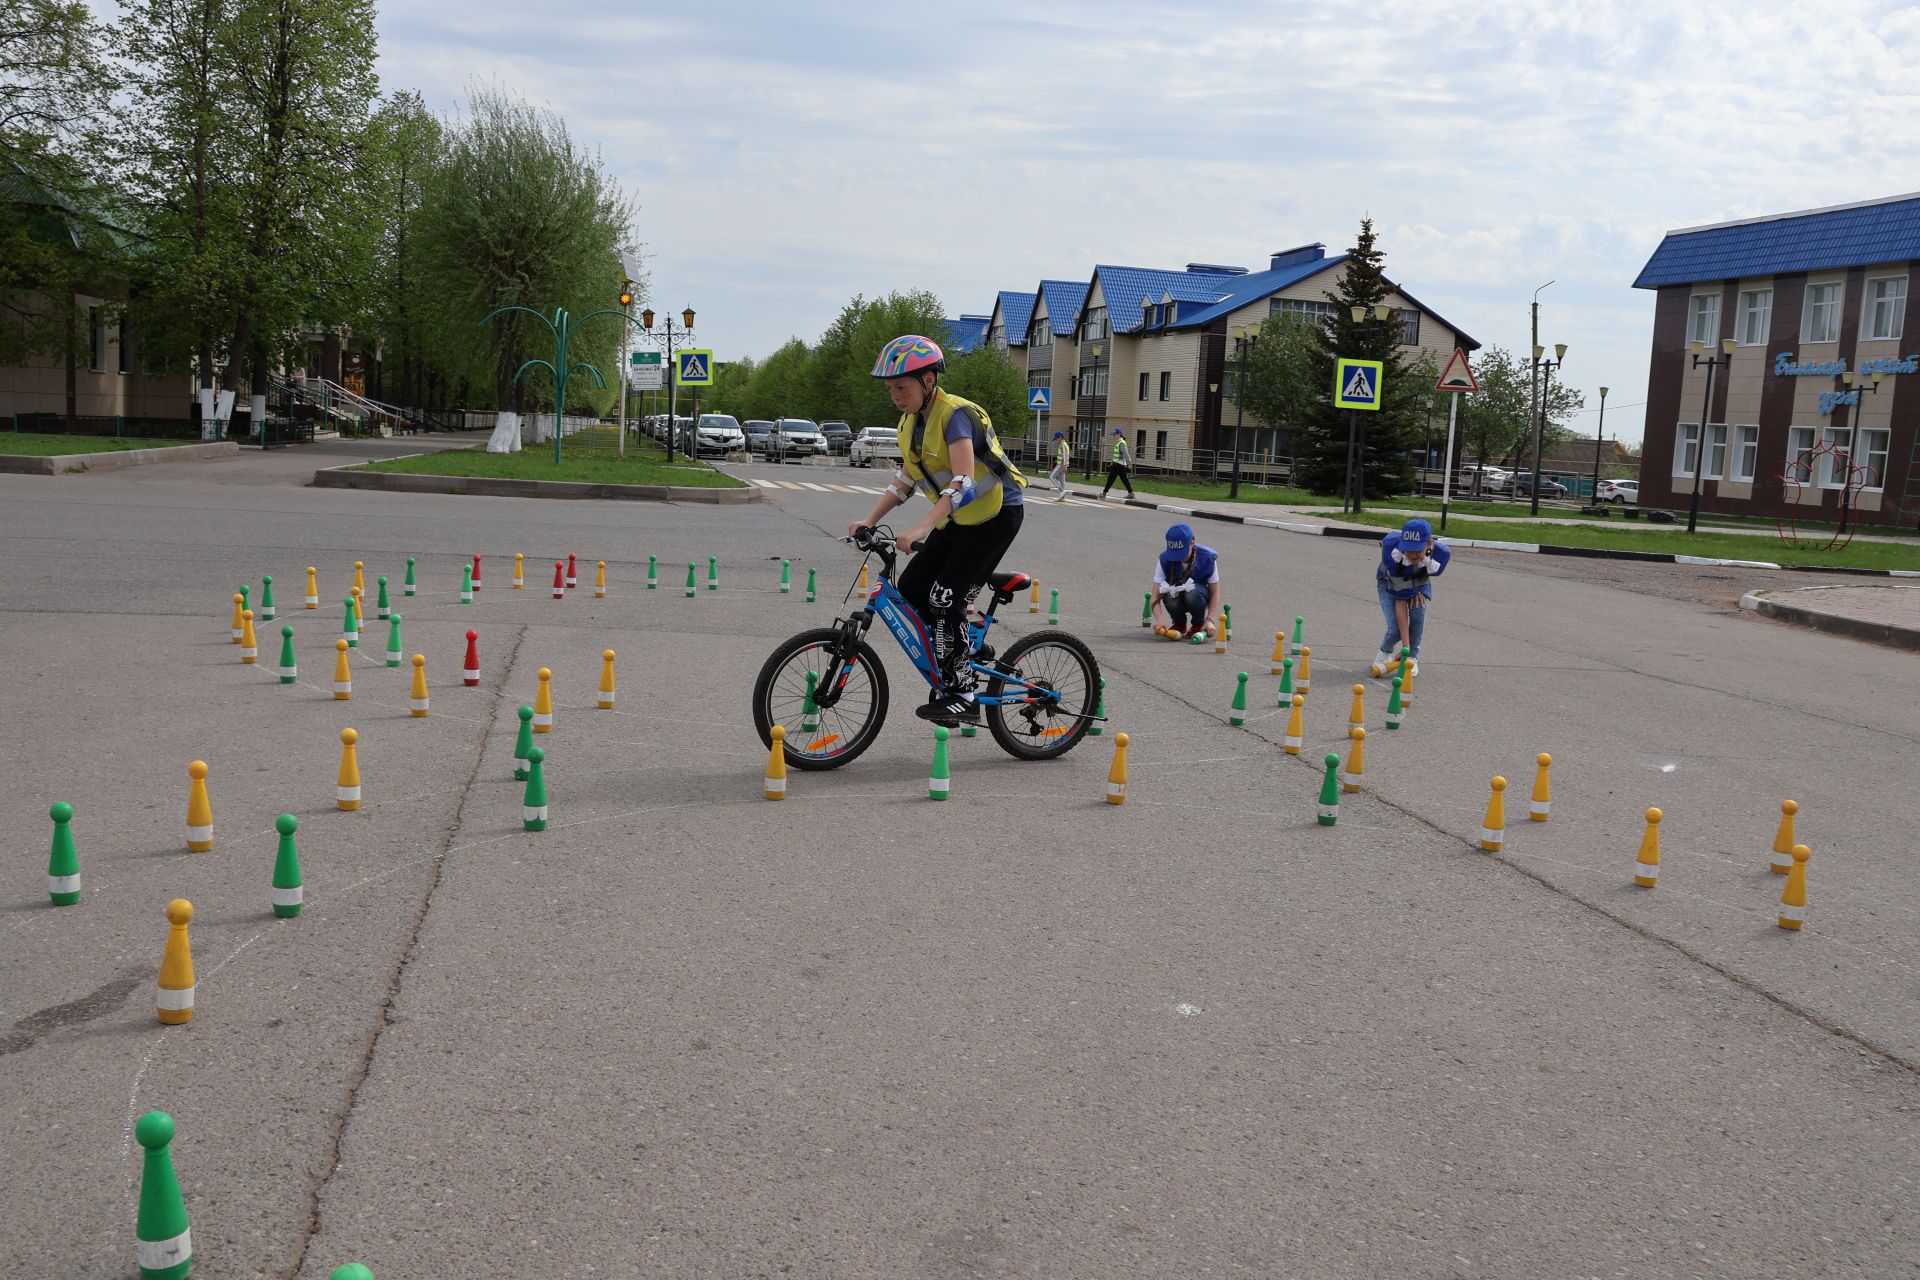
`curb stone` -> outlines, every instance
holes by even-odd
[[[13,455],[0,452],[0,472],[20,474],[56,475],[68,473],[104,471],[164,462],[188,461],[238,455],[241,445],[232,441],[215,441],[192,444],[62,455]]]
[[[762,491],[754,487],[732,488],[637,485],[533,480],[517,478],[448,476],[359,470],[363,464],[356,463],[316,470],[312,487],[353,489],[396,492],[558,499],[585,499],[695,503],[724,505],[763,502]]]
[[[1743,595],[1739,602],[1740,609],[1777,620],[1891,647],[1920,651],[1920,630],[1804,608],[1785,601],[1772,599],[1773,591],[1757,590]],[[1800,588],[1795,594],[1835,590],[1831,587]],[[1889,587],[1876,589],[1897,590],[1920,590],[1920,587]]]

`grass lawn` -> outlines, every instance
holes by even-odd
[[[677,455],[674,464],[668,466],[664,447],[648,439],[628,439],[625,457],[616,456],[614,433],[610,430],[587,430],[564,438],[561,463],[553,461],[551,444],[529,447],[517,454],[493,454],[478,446],[367,463],[366,470],[420,474],[600,483],[694,487],[742,487],[743,482],[714,470],[709,464]]]
[[[1493,522],[1450,518],[1446,536],[1453,537],[1691,555],[1705,557],[1763,561],[1780,564],[1882,569],[1920,569],[1920,547],[1856,541],[1844,548],[1829,551],[1788,547],[1776,537],[1715,532],[1687,535],[1683,527],[1608,527],[1522,522]],[[1367,514],[1353,519],[1358,523],[1393,529],[1402,523],[1399,516]]]
[[[1230,485],[1223,483],[1179,480],[1164,477],[1134,475],[1133,484],[1137,490],[1171,498],[1196,501],[1227,501]],[[1339,497],[1316,495],[1300,489],[1275,486],[1259,487],[1243,481],[1237,502],[1308,506],[1339,506]],[[1070,477],[1075,483],[1103,482],[1103,472],[1096,472],[1091,482]]]
[[[134,449],[159,448],[201,443],[191,439],[152,439],[16,432],[0,433],[0,454],[32,456],[47,456],[120,451]]]

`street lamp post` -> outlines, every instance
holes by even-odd
[[[1355,515],[1363,512],[1364,436],[1359,426],[1357,411],[1350,408],[1347,412],[1349,432],[1347,456],[1346,489],[1346,500],[1343,504],[1343,513],[1349,510]],[[1348,309],[1354,336],[1376,332],[1385,327],[1392,316],[1392,308],[1384,304],[1377,304],[1370,310],[1375,323],[1367,324],[1368,308],[1356,305]],[[1384,399],[1384,385],[1377,392]]]
[[[661,335],[666,344],[666,369],[668,399],[667,448],[669,465],[674,461],[677,431],[676,413],[677,409],[677,368],[673,356],[676,332],[670,316],[665,318]],[[684,345],[695,323],[695,312],[689,305],[681,314],[683,326],[677,333]],[[640,319],[642,329],[652,335],[655,312],[650,308],[643,308]]]
[[[1092,456],[1099,446],[1100,426],[1090,417],[1083,417],[1088,434],[1083,459],[1083,480],[1091,481]],[[1093,360],[1088,377],[1097,388],[1099,382],[1100,361],[1104,352],[1104,345],[1097,342],[1091,345]],[[1082,396],[1091,401],[1093,394],[1084,384],[1081,389]],[[1100,421],[1105,421],[1103,413]]]
[[[1544,347],[1536,344],[1533,348],[1533,365],[1540,375],[1540,390],[1536,415],[1530,502],[1530,513],[1536,517],[1539,513],[1541,478],[1541,457],[1552,373],[1564,363],[1567,344],[1562,343],[1555,346],[1555,359],[1544,359]]]
[[[1604,439],[1604,416],[1606,399],[1609,391],[1608,387],[1602,386],[1598,388],[1600,398],[1599,421],[1596,430],[1596,443],[1592,491],[1590,495],[1590,504],[1597,507],[1599,503],[1598,489],[1600,478],[1602,443]]]
[[[1696,447],[1687,531],[1691,534],[1696,532],[1705,452],[1707,447],[1708,421],[1711,415],[1711,398],[1715,370],[1730,363],[1736,346],[1734,338],[1726,338],[1720,342],[1721,354],[1703,358],[1704,342],[1698,338],[1689,344],[1693,368],[1705,367],[1707,371],[1703,399],[1703,410],[1697,430]]]
[[[1851,500],[1855,490],[1854,479],[1857,469],[1854,461],[1861,451],[1862,424],[1864,409],[1863,393],[1877,393],[1880,388],[1881,372],[1877,370],[1867,377],[1855,370],[1841,376],[1851,391],[1850,408],[1850,444],[1846,459],[1847,466],[1841,489],[1840,518],[1838,524],[1838,535],[1843,537],[1847,534],[1851,508]]]
[[[1248,365],[1259,337],[1258,331],[1242,325],[1232,332],[1236,344],[1239,369],[1236,391],[1236,420],[1232,440],[1233,455],[1229,499],[1237,501],[1240,482],[1241,450],[1241,434],[1244,417],[1244,398],[1247,387]]]
[[[627,430],[627,397],[631,376],[628,358],[634,283],[623,266],[623,276],[621,290],[618,296],[623,319],[619,374],[620,382],[620,391],[617,439],[617,456],[624,457],[624,446]]]

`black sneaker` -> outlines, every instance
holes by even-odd
[[[915,709],[920,718],[950,727],[965,724],[978,725],[981,721],[981,709],[979,703],[952,693],[937,693],[926,703]]]

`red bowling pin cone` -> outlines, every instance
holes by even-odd
[[[576,557],[575,553],[568,553],[566,565],[565,586],[570,589],[576,588],[578,584]]]
[[[563,599],[565,594],[565,572],[564,565],[560,562],[555,562],[554,575],[552,587],[552,599]]]
[[[475,591],[481,590],[481,556],[475,553],[472,557],[472,586]]]
[[[478,687],[480,680],[480,665],[477,644],[477,631],[470,629],[466,632],[467,646],[463,670],[463,683],[468,687]]]

